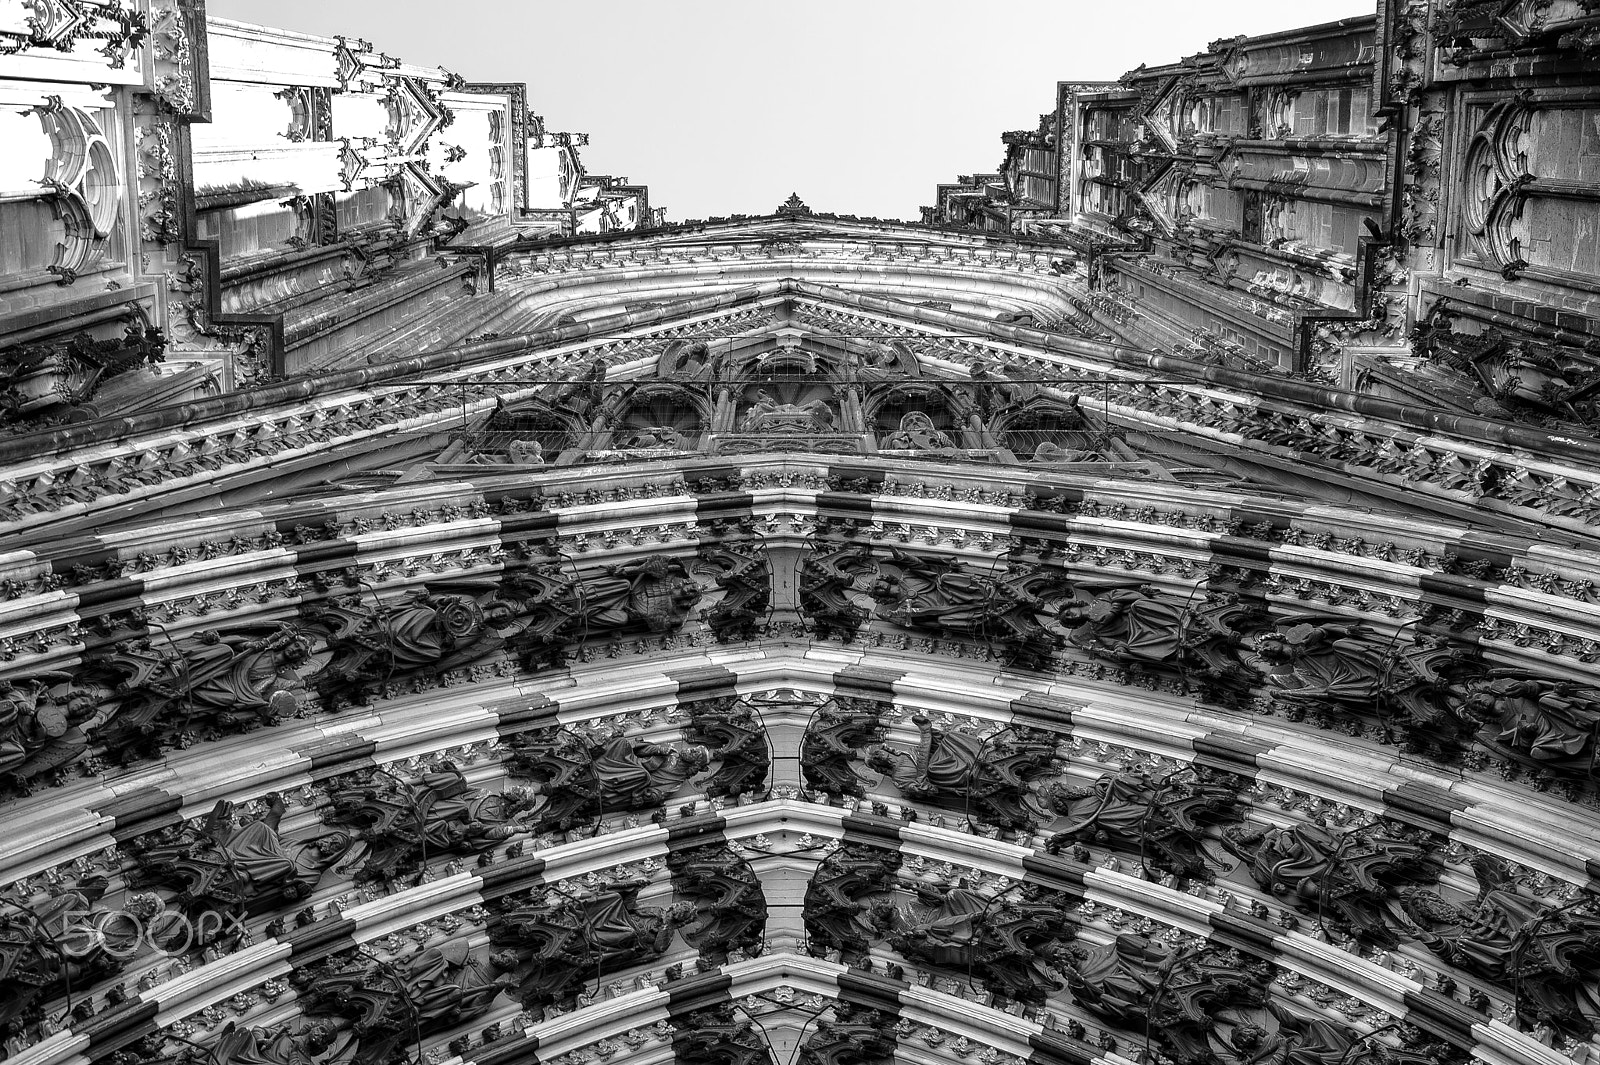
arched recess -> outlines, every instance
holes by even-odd
[[[888,224],[856,231],[845,225],[826,233],[774,219],[758,221],[725,238],[714,231],[666,243],[623,235],[602,244],[541,245],[504,254],[497,272],[497,286],[515,299],[504,299],[485,327],[509,333],[564,313],[586,323],[629,304],[680,301],[684,298],[787,279],[822,285],[842,285],[858,292],[898,300],[910,305],[933,304],[994,322],[999,311],[1061,328],[1073,309],[1050,266],[1054,252],[1042,245],[994,246],[983,240],[925,233]]]
[[[0,207],[18,234],[41,228],[35,207],[47,208],[53,221],[43,224],[42,245],[52,249],[49,261],[19,261],[17,267],[55,274],[61,284],[69,284],[106,255],[121,212],[122,180],[116,152],[92,112],[50,96],[43,102],[7,118],[8,137],[16,137],[14,153],[0,182]]]
[[[982,472],[904,462],[872,485],[860,459],[753,459],[694,463],[405,486],[204,523],[153,526],[116,544],[69,544],[58,558],[127,557],[118,575],[83,573],[5,604],[38,634],[8,663],[23,760],[37,793],[8,800],[14,959],[43,971],[39,1021],[25,1021],[20,1061],[149,1054],[156,1029],[205,1045],[295,1016],[351,1041],[351,1008],[289,980],[297,971],[355,988],[404,1043],[482,1061],[528,1060],[666,999],[668,1026],[749,987],[889,989],[909,1020],[1020,1058],[1022,1046],[1091,1061],[1144,1045],[1135,1008],[1233,1034],[1248,1006],[1263,1037],[1358,1061],[1381,1052],[1338,1034],[1359,1032],[1425,1060],[1556,1060],[1533,1036],[1554,1007],[1570,1041],[1589,992],[1543,959],[1584,956],[1595,826],[1580,768],[1517,749],[1519,718],[1556,683],[1568,714],[1589,713],[1580,666],[1558,667],[1509,636],[1484,642],[1480,666],[1521,670],[1511,679],[1437,657],[1451,610],[1589,638],[1592,608],[1545,589],[1444,574],[1407,551],[1518,550],[1514,540],[1299,504],[1057,473],[998,486]],[[219,940],[175,963],[149,945],[109,973],[85,964],[68,990],[36,933],[73,908],[177,912],[241,893],[248,940]],[[573,919],[541,890],[553,883],[557,898],[603,896],[571,968],[574,1013],[522,1019],[526,1004],[478,994],[507,915],[551,906],[545,925]],[[718,957],[684,929],[740,926],[751,899],[727,897],[732,858],[760,871],[764,939]],[[820,880],[826,839],[897,858],[892,886]],[[604,952],[666,925],[674,902],[694,908],[660,949],[610,964]],[[1454,758],[1436,740],[1471,699],[1505,719],[1464,736]],[[1028,937],[1025,955],[969,951],[973,928]],[[109,724],[123,743],[78,750],[56,787],[49,761]],[[1196,1001],[1189,991],[1225,963],[1244,975],[1224,996]],[[1394,538],[1389,558],[1342,551],[1332,533]],[[876,895],[904,913],[873,935]],[[802,560],[796,589],[783,588],[785,551]],[[642,875],[636,901],[604,901]],[[81,771],[131,755],[104,780]],[[1066,924],[1027,925],[1045,905]],[[540,822],[558,796],[566,814]]]

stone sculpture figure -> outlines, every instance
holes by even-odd
[[[0,1039],[20,1036],[38,1007],[72,986],[82,988],[94,981],[119,971],[140,948],[128,922],[113,920],[114,911],[97,906],[109,886],[105,877],[84,877],[70,888],[40,900],[0,894]]]
[[[1076,945],[1068,952],[1073,960],[1065,971],[1067,986],[1076,1002],[1084,1009],[1119,1026],[1139,1031],[1145,1023],[1163,972],[1173,959],[1172,947],[1140,935],[1119,934],[1108,944]]]
[[[1020,668],[1043,668],[1061,639],[1050,627],[1063,605],[1071,604],[1070,587],[1065,578],[1039,567],[1015,567],[1003,573],[982,573],[953,560],[892,550],[870,592],[883,619],[908,628],[998,643],[1007,662]]]
[[[599,737],[564,729],[514,735],[506,741],[512,752],[506,763],[509,773],[536,781],[527,790],[545,801],[537,817],[541,829],[567,832],[610,813],[658,808],[688,780],[708,768],[713,755],[704,746],[663,744],[628,735],[619,729]]]
[[[1600,772],[1596,759],[1600,751],[1600,689],[1571,682],[1553,680],[1517,670],[1493,670],[1487,678],[1467,684],[1466,709],[1482,725],[1477,738],[1489,748],[1532,767],[1575,779],[1594,779]]]
[[[1476,898],[1463,904],[1448,902],[1435,891],[1411,888],[1402,892],[1409,931],[1440,958],[1511,993],[1519,1019],[1530,1025],[1547,1025],[1563,1035],[1584,1040],[1600,1029],[1600,944],[1600,910],[1591,894],[1565,907],[1517,891],[1503,860],[1480,855],[1470,862],[1479,884]]]
[[[332,656],[314,679],[326,702],[345,698],[362,703],[370,686],[388,684],[424,672],[435,675],[479,661],[505,646],[507,639],[527,626],[520,605],[502,599],[493,591],[467,595],[430,590],[411,593],[394,603],[381,602],[371,595],[350,594],[334,597],[305,612],[308,622],[322,632]]]
[[[576,893],[552,886],[531,901],[503,903],[489,930],[496,949],[495,964],[516,975],[517,996],[530,1011],[557,1003],[570,1007],[585,980],[660,957],[667,950],[677,929],[695,918],[694,906],[680,902],[664,909],[638,906],[638,894],[648,884],[642,878],[615,882]]]
[[[1078,1002],[1090,1012],[1138,1031],[1146,1031],[1173,1060],[1216,1065],[1288,1065],[1294,1045],[1294,1025],[1273,1003],[1270,988],[1272,965],[1228,949],[1209,945],[1179,948],[1136,935],[1121,935],[1110,945],[1075,950],[1068,981]]]
[[[322,816],[325,822],[350,832],[359,843],[359,852],[346,860],[357,880],[389,878],[412,871],[435,856],[481,852],[512,835],[531,797],[524,792],[497,794],[470,787],[458,767],[448,762],[415,780],[403,780],[379,771],[369,781],[333,790]]]
[[[766,389],[758,389],[754,401],[741,417],[738,430],[745,433],[831,431],[835,424],[835,416],[828,403],[819,397],[802,404],[777,402]]]
[[[681,930],[684,940],[697,950],[703,959],[719,964],[726,962],[730,951],[758,952],[765,930],[767,907],[760,881],[747,862],[722,844],[670,852],[667,864],[672,874],[676,895],[693,903],[695,921]]]
[[[1452,686],[1453,675],[1463,666],[1462,656],[1448,647],[1419,643],[1401,644],[1394,638],[1382,638],[1364,625],[1337,619],[1312,617],[1256,637],[1257,654],[1265,674],[1264,681],[1277,699],[1302,713],[1308,708],[1318,707],[1338,713],[1376,715],[1398,722],[1410,732],[1414,746],[1456,748],[1475,728],[1458,709]]]
[[[115,678],[115,693],[119,700],[115,713],[100,726],[97,734],[108,753],[124,761],[158,754],[161,746],[186,744],[184,736],[209,738],[272,723],[297,709],[304,684],[301,673],[309,672],[310,640],[304,632],[289,626],[278,626],[267,631],[220,633],[211,629],[182,642],[164,645],[145,637],[120,641],[110,653],[89,662],[87,672]]]
[[[465,941],[457,940],[420,949],[408,957],[388,962],[362,955],[344,964],[331,962],[295,974],[295,982],[309,1014],[341,1017],[359,1038],[359,1046],[348,1060],[354,1065],[388,1065],[396,1053],[423,1037],[484,1016],[507,983],[494,964],[473,958]]]
[[[576,639],[632,628],[639,628],[658,633],[676,630],[701,593],[680,560],[652,556],[631,562],[606,566],[602,575],[587,577],[576,583],[576,615],[567,628]]]
[[[1135,587],[1115,587],[1099,591],[1089,600],[1072,600],[1062,619],[1063,624],[1074,625],[1070,640],[1091,654],[1120,662],[1155,666],[1175,664],[1184,646],[1184,625],[1191,603],[1158,590],[1149,584]],[[1091,590],[1089,585],[1078,585],[1080,591]]]
[[[139,881],[173,890],[180,905],[192,918],[206,912],[221,915],[255,914],[284,907],[311,894],[324,872],[350,853],[353,837],[341,831],[303,840],[285,837],[279,829],[286,807],[280,794],[270,793],[266,815],[235,827],[233,803],[220,799],[202,826],[184,826],[169,841],[151,842],[136,841],[130,847],[139,866]],[[233,934],[232,921],[217,921],[216,934]],[[196,928],[205,928],[207,921],[195,921]]]
[[[1292,902],[1301,911],[1368,944],[1387,949],[1401,943],[1394,930],[1402,889],[1436,883],[1442,871],[1437,845],[1426,833],[1397,825],[1376,825],[1336,834],[1324,824],[1309,822],[1286,827],[1238,826],[1223,830],[1223,844],[1245,862],[1251,877],[1261,889]]]
[[[844,545],[827,551],[810,552],[803,558],[799,583],[799,600],[802,611],[815,627],[818,638],[850,641],[873,613],[874,603],[862,587],[865,577],[876,569],[870,548],[863,545]]]
[[[1245,631],[1261,627],[1265,613],[1226,594],[1177,596],[1148,585],[1098,585],[1079,581],[1075,586],[1078,593],[1092,597],[1069,601],[1060,612],[1059,625],[1071,629],[1069,641],[1092,656],[1125,665],[1178,674],[1187,683],[1196,683],[1207,696],[1227,705],[1243,697],[1259,679],[1259,671],[1245,664],[1240,653]]]
[[[71,674],[47,673],[0,684],[0,780],[27,794],[38,781],[58,779],[62,772],[83,758],[98,739],[99,727],[113,715],[116,706],[106,691],[98,693],[76,685]]]
[[[903,450],[929,452],[953,450],[957,445],[948,434],[937,428],[928,414],[920,411],[911,411],[902,416],[896,430],[886,436],[881,447],[888,450]]]
[[[802,775],[807,787],[835,798],[864,795],[867,782],[853,766],[867,748],[886,737],[881,716],[887,706],[870,700],[835,698],[827,701],[814,713],[802,739],[799,753]]]
[[[1242,817],[1240,790],[1244,782],[1232,774],[1195,765],[1156,779],[1143,769],[1102,775],[1088,788],[1057,784],[1045,793],[1056,811],[1067,818],[1046,846],[1054,854],[1075,843],[1096,843],[1127,853],[1142,855],[1147,866],[1186,878],[1210,881],[1216,874],[1204,851],[1207,829]]]
[[[185,1047],[184,1065],[351,1065],[359,1060],[362,1043],[346,1024],[336,1024],[323,1020],[292,1030],[286,1025],[269,1029],[246,1027],[230,1021],[219,1035],[208,1056],[199,1056],[194,1048]]]
[[[759,794],[764,791],[771,762],[767,733],[759,714],[745,701],[728,698],[695,701],[688,706],[690,717],[684,736],[691,743],[706,749],[715,768],[704,781],[704,793],[711,798],[721,797],[736,800],[747,794]]]
[[[1040,1006],[1064,985],[1057,968],[1065,968],[1068,946],[1077,933],[1069,916],[1072,899],[1028,885],[1011,895],[1012,888],[988,895],[973,889],[963,880],[953,887],[938,890],[919,884],[915,890],[923,911],[904,915],[901,928],[890,934],[889,941],[901,954],[918,962],[980,977],[988,990],[997,997]]]
[[[965,811],[970,818],[1010,830],[1030,829],[1044,816],[1029,787],[1059,763],[1054,735],[1030,729],[1005,729],[987,738],[934,728],[930,718],[920,713],[911,717],[921,736],[914,755],[880,744],[867,750],[867,767],[887,775],[905,797]]]
[[[895,914],[894,895],[895,877],[901,861],[898,853],[860,844],[846,843],[821,863],[806,890],[803,913],[808,942],[812,950],[833,949],[841,951],[847,959],[861,956],[893,930]]]

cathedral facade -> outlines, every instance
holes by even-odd
[[[550,132],[518,84],[485,84],[387,55],[372,44],[212,19],[197,0],[46,0],[0,15],[0,419],[0,1061],[33,1065],[665,1065],[1557,1065],[1600,1060],[1600,456],[1594,438],[1600,380],[1600,13],[1589,0],[1382,0],[1374,17],[1243,39],[1106,83],[1064,81],[1037,129],[1003,133],[999,168],[942,185],[919,223],[818,213],[795,194],[768,214],[668,223],[644,185],[582,168],[583,135]]]

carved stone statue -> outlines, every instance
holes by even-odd
[[[1070,641],[1093,656],[1126,665],[1176,672],[1187,681],[1194,681],[1213,698],[1226,704],[1257,681],[1258,671],[1245,665],[1240,654],[1244,629],[1257,627],[1265,617],[1259,610],[1226,596],[1206,595],[1177,596],[1148,585],[1098,585],[1081,582],[1076,585],[1079,594],[1093,594],[1089,601],[1073,600],[1060,613],[1060,625],[1071,628]]]
[[[829,551],[807,553],[802,562],[799,585],[800,608],[815,627],[819,638],[847,641],[854,638],[861,626],[874,612],[874,600],[866,594],[864,584],[876,567],[868,547],[861,545],[846,545]]]
[[[869,745],[881,742],[885,737],[881,716],[885,705],[868,700],[834,698],[828,701],[814,714],[802,740],[799,754],[802,774],[807,787],[835,798],[864,795],[867,782],[853,766]]]
[[[950,436],[936,427],[929,415],[920,411],[913,411],[905,414],[901,419],[896,430],[885,437],[881,446],[886,450],[939,451],[954,449],[956,445]]]
[[[660,744],[617,731],[601,739],[564,729],[514,735],[507,742],[514,752],[506,762],[509,773],[536,780],[529,792],[546,800],[538,819],[541,828],[568,831],[610,813],[657,808],[690,778],[708,768],[712,755],[704,746]]]
[[[509,637],[526,627],[519,605],[499,598],[494,591],[472,595],[426,592],[414,592],[395,603],[383,603],[369,594],[337,596],[307,611],[308,621],[323,632],[332,656],[314,680],[328,701],[342,696],[361,702],[369,685],[391,683],[422,671],[437,674],[475,662],[504,647]]]
[[[70,674],[50,673],[0,684],[0,778],[25,793],[39,780],[53,780],[88,752],[101,724],[111,717],[116,705],[107,696],[76,686]]]
[[[358,1061],[363,1047],[357,1036],[344,1024],[337,1025],[319,1021],[292,1031],[287,1025],[271,1028],[248,1028],[231,1021],[220,1033],[208,1056],[199,1056],[196,1048],[186,1048],[185,1065],[321,1065],[344,1065]]]
[[[474,1020],[488,1012],[507,983],[494,964],[473,958],[465,941],[458,940],[420,949],[409,957],[386,962],[362,955],[343,965],[331,962],[296,975],[296,983],[308,1014],[333,1014],[349,1022],[360,1041],[351,1065],[383,1065],[418,1038]]]
[[[1077,946],[1071,949],[1070,955],[1074,960],[1065,973],[1074,1000],[1084,1009],[1119,1026],[1138,1031],[1143,1027],[1163,973],[1172,959],[1172,948],[1139,935],[1119,934],[1111,943]]]
[[[1264,681],[1279,701],[1298,707],[1318,707],[1353,715],[1377,715],[1397,721],[1410,732],[1418,748],[1459,746],[1476,727],[1457,710],[1451,680],[1461,665],[1461,656],[1449,648],[1420,642],[1404,643],[1377,635],[1364,625],[1333,618],[1313,618],[1255,637],[1258,658],[1266,675]]]
[[[955,886],[936,891],[919,885],[917,892],[920,909],[903,917],[905,929],[891,934],[890,943],[903,955],[918,962],[979,976],[989,991],[1000,998],[1039,1005],[1064,986],[1056,967],[1065,968],[1068,946],[1077,932],[1070,917],[1071,899],[1029,885],[1013,893],[984,894],[960,880]]]
[[[516,973],[518,997],[528,1009],[540,1009],[554,1003],[570,1005],[585,980],[660,957],[667,949],[677,929],[694,919],[694,906],[679,902],[663,910],[638,906],[638,894],[647,884],[642,879],[612,883],[598,889],[581,889],[578,894],[551,885],[531,901],[502,903],[499,915],[490,922],[490,936],[497,950],[496,965]]]
[[[285,838],[279,828],[286,809],[281,796],[271,793],[267,815],[235,827],[233,803],[220,799],[203,825],[183,827],[170,841],[147,843],[136,841],[132,846],[141,881],[175,890],[177,901],[192,917],[204,912],[220,914],[254,914],[280,908],[310,895],[325,871],[350,852],[352,841],[350,834],[338,832],[304,840]],[[226,932],[229,922],[219,922],[217,932]]]
[[[154,756],[162,745],[179,745],[182,733],[207,738],[269,724],[298,709],[303,672],[309,672],[310,641],[305,633],[288,626],[279,626],[263,634],[205,632],[176,644],[144,638],[121,641],[110,653],[91,662],[88,670],[117,678],[118,709],[97,731],[109,754],[127,761],[143,752]]]
[[[781,403],[775,400],[766,389],[758,389],[754,401],[741,417],[738,431],[748,433],[833,431],[836,417],[827,402],[819,397],[803,404]]]
[[[1147,1031],[1167,1055],[1177,1061],[1227,1065],[1287,1065],[1294,1045],[1295,1025],[1274,1004],[1268,986],[1273,976],[1270,964],[1212,945],[1179,949],[1138,935],[1121,935],[1110,945],[1074,949],[1068,981],[1079,1004],[1095,1015],[1137,1031]]]
[[[567,628],[577,638],[630,628],[642,628],[656,633],[676,630],[701,593],[680,561],[653,555],[628,563],[606,566],[603,575],[588,577],[577,583],[576,615]]]
[[[1479,856],[1471,862],[1479,885],[1475,899],[1461,904],[1451,903],[1432,890],[1408,889],[1401,892],[1410,929],[1434,954],[1471,974],[1491,981],[1513,995],[1519,1019],[1530,1025],[1545,1024],[1570,1037],[1587,1038],[1600,1027],[1600,931],[1600,911],[1590,899],[1577,905],[1561,906],[1517,891],[1502,860]]]
[[[1600,723],[1600,689],[1570,682],[1551,680],[1520,671],[1496,670],[1486,679],[1469,684],[1466,700],[1467,711],[1484,724],[1477,737],[1490,748],[1531,766],[1572,777],[1593,779],[1597,774],[1596,749]]]
[[[0,1037],[20,1034],[22,1023],[36,1006],[64,992],[70,985],[81,989],[93,981],[116,972],[140,950],[127,922],[110,919],[114,912],[97,907],[109,884],[102,876],[80,879],[74,887],[42,900],[20,899],[9,894],[0,895]]]
[[[681,433],[677,428],[669,426],[647,426],[634,428],[617,432],[614,445],[617,450],[648,451],[678,451],[684,448],[684,441]]]
[[[986,739],[974,735],[935,729],[927,715],[917,714],[911,717],[921,736],[914,755],[881,744],[868,750],[867,767],[888,775],[905,797],[967,812],[971,819],[1011,829],[1030,828],[1045,815],[1034,803],[1030,785],[1057,765],[1056,738],[1048,733],[1022,729],[1006,729]]]
[[[1026,669],[1045,666],[1061,637],[1049,628],[1062,606],[1070,604],[1070,587],[1065,578],[1038,567],[1018,567],[1002,574],[977,572],[971,567],[952,560],[894,550],[882,566],[871,593],[882,619],[909,628],[997,643],[1010,663]]]
[[[510,442],[507,448],[508,459],[511,464],[522,466],[544,466],[544,453],[542,443],[535,439],[518,439]]]
[[[515,820],[532,798],[522,793],[502,795],[470,787],[459,769],[447,762],[438,770],[411,781],[376,772],[368,784],[345,787],[330,794],[330,805],[323,810],[323,821],[351,832],[358,843],[358,851],[343,864],[353,866],[356,879],[391,877],[413,870],[437,855],[480,852],[509,837],[516,829]]]
[[[1436,883],[1442,871],[1435,842],[1422,832],[1398,826],[1370,826],[1337,834],[1321,824],[1304,823],[1282,829],[1254,825],[1229,828],[1223,832],[1224,845],[1244,860],[1252,879],[1265,891],[1294,902],[1300,911],[1376,947],[1393,948],[1401,942],[1394,932],[1401,889]]]
[[[767,907],[760,881],[747,862],[722,845],[670,852],[668,862],[677,895],[692,902],[696,920],[682,930],[683,939],[697,950],[703,959],[719,964],[727,960],[729,952],[736,949],[749,953],[759,950],[765,930]]]
[[[1125,853],[1142,855],[1147,866],[1183,877],[1210,881],[1216,874],[1203,848],[1207,828],[1241,818],[1239,792],[1242,782],[1232,774],[1196,766],[1156,779],[1142,770],[1103,775],[1089,788],[1055,785],[1046,795],[1066,820],[1047,845],[1051,854],[1077,842],[1102,844]]]
[[[860,844],[847,843],[821,863],[807,889],[804,902],[804,920],[808,941],[812,949],[836,949],[851,957],[863,954],[876,942],[887,936],[894,926],[894,900],[895,876],[900,864],[899,853]]]

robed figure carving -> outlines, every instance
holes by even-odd
[[[1570,778],[1592,780],[1600,776],[1600,689],[1579,683],[1540,677],[1520,670],[1499,669],[1467,687],[1466,709],[1482,725],[1477,738],[1491,749],[1528,766]]]
[[[1097,844],[1142,857],[1147,867],[1182,877],[1211,881],[1217,863],[1205,853],[1207,829],[1242,817],[1240,791],[1244,782],[1233,774],[1192,766],[1156,779],[1142,769],[1102,775],[1089,788],[1060,784],[1047,789],[1046,797],[1065,819],[1047,845],[1052,854],[1072,844]]]
[[[1013,830],[1030,828],[1046,816],[1035,801],[1029,786],[1059,763],[1055,738],[1048,733],[1012,728],[1002,730],[987,738],[933,727],[931,717],[918,713],[911,718],[919,731],[919,743],[913,754],[882,744],[867,751],[867,767],[887,775],[905,797],[966,812],[973,819]]]
[[[489,927],[497,965],[516,974],[518,998],[531,1010],[557,1003],[570,1005],[584,981],[662,956],[679,928],[693,919],[696,911],[690,903],[677,903],[665,908],[640,907],[637,896],[648,883],[642,878],[611,883],[601,888],[574,893],[551,886],[534,900],[504,905]]]
[[[325,822],[349,830],[359,842],[357,851],[344,860],[358,879],[390,877],[410,871],[438,855],[479,853],[510,837],[517,828],[518,818],[534,799],[524,792],[491,793],[469,786],[462,771],[449,762],[415,780],[403,780],[379,771],[368,784],[346,787],[333,792],[323,815]]]
[[[1067,896],[1028,887],[1010,896],[1007,889],[989,895],[973,889],[963,880],[953,887],[939,890],[921,884],[915,890],[921,910],[902,916],[900,930],[889,936],[893,946],[908,958],[933,966],[978,975],[996,997],[1039,1005],[1065,985],[1058,973],[1065,968],[1068,946],[1077,933],[1070,917],[1072,902]]]
[[[708,768],[712,754],[703,746],[654,742],[618,729],[599,736],[561,729],[514,735],[506,742],[513,752],[507,762],[508,772],[536,781],[526,790],[544,800],[537,818],[541,829],[567,831],[612,813],[658,808],[690,779]]]
[[[286,837],[280,826],[287,807],[277,793],[268,794],[266,815],[235,827],[233,803],[220,799],[202,826],[181,828],[170,841],[136,840],[131,847],[139,867],[138,879],[143,883],[163,886],[175,891],[178,903],[194,918],[205,912],[220,914],[255,914],[285,907],[311,894],[325,871],[351,854],[352,836],[345,832],[324,833],[308,839]],[[213,935],[232,931],[232,922],[217,921]],[[196,928],[208,928],[208,922],[196,921]]]
[[[1264,890],[1289,901],[1327,925],[1379,948],[1393,948],[1401,942],[1395,930],[1403,924],[1397,917],[1402,889],[1435,884],[1444,869],[1437,856],[1438,842],[1425,833],[1395,824],[1366,826],[1339,833],[1314,821],[1281,828],[1255,825],[1231,827],[1223,831],[1223,844],[1243,859],[1252,879]]]
[[[208,738],[270,724],[297,711],[305,684],[303,675],[310,672],[311,642],[306,633],[286,625],[223,633],[211,629],[177,643],[140,638],[120,641],[110,653],[88,662],[89,673],[114,677],[118,708],[98,729],[98,737],[112,756],[126,762],[142,753],[155,755],[162,745],[182,745],[193,738]]]

